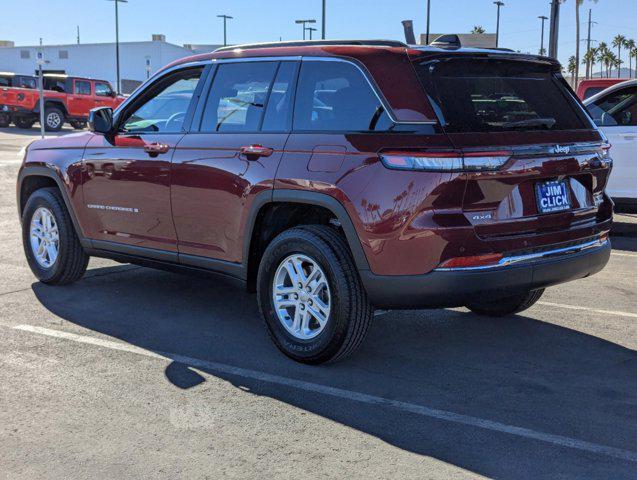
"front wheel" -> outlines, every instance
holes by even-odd
[[[44,121],[45,123],[45,130],[49,132],[57,132],[61,130],[64,123],[65,119],[63,112],[59,109],[55,107],[49,107],[45,109]]]
[[[332,227],[321,225],[311,225],[290,229],[277,236],[268,246],[262,257],[257,280],[257,294],[260,310],[270,335],[277,347],[287,356],[302,363],[315,364],[339,360],[349,355],[360,345],[371,323],[373,311],[359,277],[346,242]]]
[[[481,315],[498,317],[518,313],[523,311],[529,308],[538,301],[544,292],[544,289],[540,289],[509,296],[505,298],[489,301],[480,301],[471,303],[466,307],[475,313]]]
[[[28,200],[25,206],[22,219],[23,246],[28,263],[35,276],[43,283],[56,285],[72,283],[82,277],[86,270],[89,258],[81,246],[60,191],[55,188],[44,188],[35,191]]]

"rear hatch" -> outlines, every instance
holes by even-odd
[[[481,239],[502,239],[544,232],[549,233],[594,224],[610,168],[607,145],[560,74],[558,64],[542,57],[531,57],[494,53],[490,54],[460,54],[416,60],[415,66],[424,88],[457,155],[463,159],[466,186],[462,206],[463,214]]]

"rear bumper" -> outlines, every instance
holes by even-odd
[[[545,252],[542,256],[523,256],[531,257],[497,266],[472,269],[457,269],[435,270],[425,275],[401,276],[386,276],[376,275],[368,271],[361,271],[360,275],[371,303],[378,308],[403,309],[456,307],[465,305],[477,297],[483,300],[490,297],[496,300],[510,294],[546,287],[589,276],[601,270],[609,260],[611,248],[610,241],[606,240],[579,250],[573,247]],[[517,259],[522,256],[510,257]]]

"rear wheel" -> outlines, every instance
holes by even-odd
[[[16,118],[14,121],[16,127],[23,129],[31,129],[33,125],[35,122],[27,118]]]
[[[82,277],[87,267],[89,256],[84,252],[76,233],[71,219],[59,190],[52,188],[44,188],[35,191],[28,200],[25,206],[22,218],[23,245],[26,257],[32,272],[41,282],[56,285],[72,283]]]
[[[360,280],[347,245],[343,239],[333,228],[321,225],[312,225],[290,229],[277,236],[268,246],[263,256],[258,272],[257,293],[260,309],[271,337],[276,345],[285,355],[299,362],[315,364],[339,360],[351,354],[361,343],[371,323],[373,311]]]
[[[86,128],[86,122],[73,120],[69,122],[72,128],[73,128],[76,130],[81,130],[85,128]]]
[[[59,108],[55,107],[47,107],[45,110],[44,120],[45,124],[45,130],[51,132],[56,132],[61,130],[63,125],[65,121],[65,117],[63,113]]]
[[[10,116],[4,113],[0,113],[0,128],[5,128],[9,126],[10,124]]]
[[[481,301],[472,303],[466,306],[473,312],[481,315],[498,317],[518,313],[527,309],[537,302],[544,292],[544,289],[539,289],[515,295],[504,298],[491,301]]]

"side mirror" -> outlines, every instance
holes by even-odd
[[[109,107],[98,107],[90,110],[89,114],[88,127],[91,132],[106,134],[111,133],[113,126],[113,110]]]

